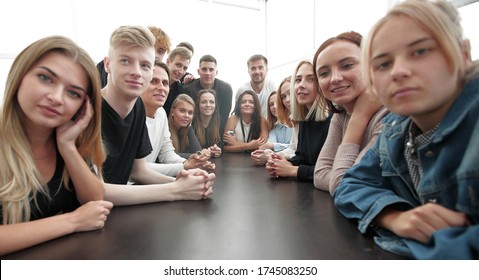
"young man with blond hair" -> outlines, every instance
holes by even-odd
[[[154,26],[148,26],[148,28],[154,36],[156,40],[155,45],[155,59],[159,61],[163,61],[165,55],[170,52],[171,46],[171,42],[169,36],[161,28]],[[106,86],[107,80],[107,73],[105,69],[104,61],[102,59],[97,65],[100,74],[101,84],[102,88]]]
[[[156,172],[147,166],[146,158],[152,150],[145,121],[146,116],[144,104],[139,97],[148,87],[152,78],[155,58],[155,37],[147,28],[139,26],[121,26],[114,31],[110,39],[110,48],[108,56],[104,58],[105,69],[108,74],[108,83],[102,90],[102,137],[107,149],[108,157],[104,164],[103,174],[105,181],[105,199],[119,205],[125,205],[147,203],[161,201],[206,199],[211,193],[215,175],[198,169],[180,171],[176,179]],[[128,179],[138,185],[127,185]]]

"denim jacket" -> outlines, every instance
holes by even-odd
[[[428,145],[418,148],[418,155],[423,171],[422,179],[416,191],[412,182],[404,155],[404,141],[411,118],[392,114],[384,118],[384,127],[376,143],[365,155],[359,163],[348,170],[334,194],[334,201],[337,208],[346,218],[358,219],[358,228],[363,234],[370,228],[374,229],[377,235],[374,241],[384,249],[398,254],[421,259],[467,259],[479,257],[479,143],[470,138],[479,138],[479,76],[466,85],[440,124]],[[439,230],[434,233],[426,245],[410,239],[400,237],[382,228],[375,227],[371,221],[387,206],[394,204],[396,208],[407,210],[429,202],[434,202],[452,210],[467,214],[472,225],[465,227],[455,227]]]

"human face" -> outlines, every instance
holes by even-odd
[[[207,86],[212,87],[214,84],[215,79],[217,72],[216,68],[216,64],[213,62],[208,62],[204,61],[200,63],[200,68],[198,69],[198,73],[200,77],[200,83]]]
[[[296,74],[294,84],[295,82],[294,89],[295,94],[298,104],[305,106],[310,109],[316,98],[318,93],[317,88],[316,77],[314,73],[312,65],[308,63],[303,63],[298,70]]]
[[[190,60],[182,57],[180,55],[176,55],[171,62],[168,58],[167,60],[167,64],[170,71],[171,77],[172,82],[178,81],[183,77],[187,70],[190,63]]]
[[[284,82],[280,89],[281,91],[281,99],[284,106],[286,108],[289,110],[290,110],[290,82]]]
[[[164,57],[166,53],[166,49],[164,45],[160,43],[156,43],[158,44],[155,44],[155,60],[159,61],[163,61]]]
[[[153,77],[148,88],[141,97],[145,105],[145,107],[150,108],[154,111],[159,108],[163,106],[168,96],[170,87],[169,86],[169,82],[168,75],[164,69],[155,65],[153,72]]]
[[[120,94],[129,99],[134,99],[142,95],[148,87],[152,78],[154,61],[155,55],[155,51],[153,47],[132,46],[121,44],[111,50],[111,57],[106,59],[105,68],[110,75],[114,86]]]
[[[351,42],[341,40],[333,43],[327,47],[318,55],[316,63],[317,67],[316,72],[319,86],[325,97],[329,100],[344,107],[348,112],[352,112],[356,98],[365,90],[366,85],[362,76],[361,68],[359,63],[360,49],[357,45]]]
[[[179,129],[180,128],[187,127],[191,124],[194,112],[194,106],[184,101],[180,101],[171,111],[172,117],[174,121],[175,126]]]
[[[453,73],[450,69],[445,55],[434,38],[420,26],[408,17],[404,16],[397,16],[390,19],[378,30],[371,43],[371,70],[372,81],[381,101],[390,111],[400,115],[410,115],[413,121],[424,131],[430,129],[440,122],[456,98],[459,93],[457,74]]]
[[[241,113],[243,114],[247,114],[252,115],[254,112],[254,97],[249,94],[244,94],[241,99],[241,105],[240,103]]]
[[[252,83],[259,84],[265,81],[267,71],[267,67],[265,63],[262,59],[257,60],[253,61],[248,65],[248,72],[250,76],[251,80]]]
[[[269,109],[272,115],[276,117],[277,117],[276,102],[276,94],[274,94],[269,97],[269,101],[268,103]]]
[[[81,107],[84,102],[89,81],[84,69],[70,58],[58,52],[50,52],[41,58],[26,74],[22,80],[18,90],[17,97],[18,102],[25,116],[23,123],[28,129],[33,128],[41,128],[51,130],[64,124],[71,120]]]
[[[216,104],[215,97],[212,93],[206,92],[208,93],[203,93],[200,98],[199,107],[201,115],[205,116],[210,117],[212,116],[215,110]]]

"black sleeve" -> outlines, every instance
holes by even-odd
[[[314,172],[315,166],[303,165],[299,165],[298,168],[297,175],[297,179],[300,181],[309,182],[313,183],[314,181]]]
[[[197,151],[201,151],[202,149],[198,139],[197,138],[193,128],[193,126],[190,126],[188,130],[188,141],[189,143],[188,148],[188,152],[193,153],[194,153]]]
[[[229,84],[225,83],[223,83],[218,93],[219,112],[222,120],[226,121],[230,115],[230,114],[232,107],[232,97],[233,93],[232,88]]]
[[[138,98],[138,99],[135,106],[139,107],[137,116],[139,120],[136,120],[135,124],[139,126],[139,131],[138,131],[141,138],[140,138],[138,147],[137,152],[135,158],[139,159],[147,156],[152,152],[152,148],[151,143],[149,137],[148,130],[146,124],[146,113],[143,102],[142,102],[140,98]]]
[[[106,72],[104,64],[104,61],[102,60],[96,65],[100,75],[101,88],[104,88],[106,86],[107,82],[108,73]]]
[[[163,107],[167,114],[167,116],[169,116],[171,108],[173,102],[179,94],[186,93],[185,89],[182,84],[177,81],[170,85],[170,91]]]

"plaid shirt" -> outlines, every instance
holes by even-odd
[[[432,135],[434,134],[439,126],[439,124],[430,130],[423,133],[411,120],[409,127],[409,132],[405,138],[405,147],[404,154],[408,167],[409,172],[413,183],[416,190],[421,180],[423,172],[420,162],[420,160],[417,155],[417,150],[422,147],[425,146],[431,142]]]

